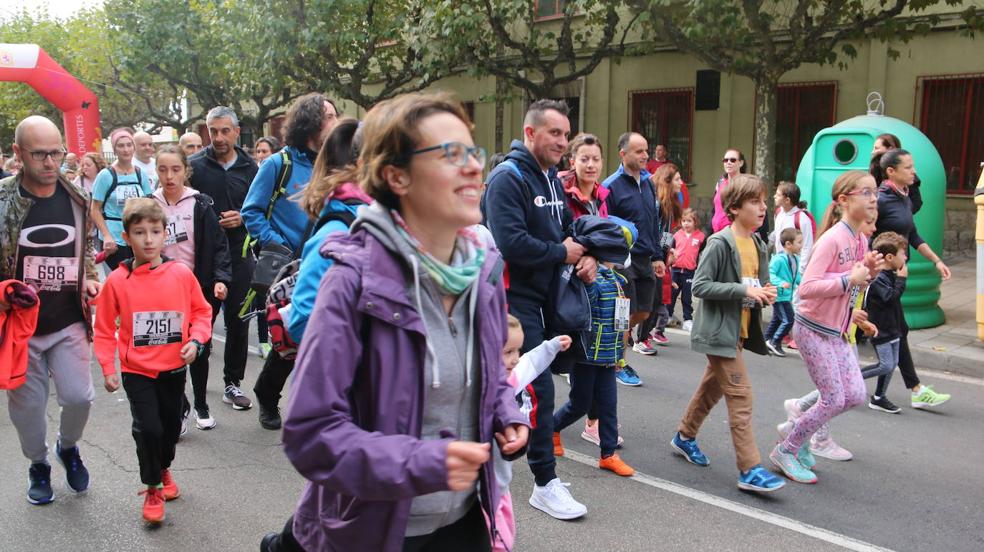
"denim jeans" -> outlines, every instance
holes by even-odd
[[[901,339],[897,338],[891,341],[874,345],[875,351],[878,359],[878,363],[867,366],[862,369],[862,378],[867,379],[873,377],[878,377],[874,394],[877,397],[884,397],[888,386],[895,368],[899,364],[900,348]]]
[[[764,335],[766,340],[774,343],[781,343],[782,339],[788,334],[792,328],[794,320],[794,313],[792,303],[787,301],[773,303],[773,315],[769,325]]]

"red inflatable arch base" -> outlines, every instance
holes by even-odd
[[[101,151],[100,118],[98,100],[95,94],[70,74],[37,45],[31,44],[0,44],[0,81],[22,82],[29,85],[48,101],[63,112],[64,126],[68,150],[79,155],[92,151],[97,152]]]

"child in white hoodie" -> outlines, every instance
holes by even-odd
[[[520,321],[512,315],[508,315],[508,337],[502,353],[508,381],[515,391],[517,396],[522,395],[521,411],[528,417],[532,409],[532,400],[526,388],[551,365],[557,354],[568,349],[571,344],[571,337],[564,335],[555,337],[543,343],[520,357],[520,351],[524,338]],[[495,516],[499,536],[493,535],[493,552],[512,550],[515,537],[515,522],[509,485],[512,478],[512,464],[502,458],[496,447],[493,448],[495,474],[500,493],[500,500]]]

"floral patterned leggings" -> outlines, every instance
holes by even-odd
[[[829,336],[812,330],[801,324],[795,324],[793,330],[793,335],[805,362],[809,374],[820,394],[820,399],[796,420],[794,429],[783,443],[783,448],[788,451],[797,451],[806,440],[831,419],[839,414],[864,402],[867,393],[857,359],[851,348],[850,344],[840,337]]]

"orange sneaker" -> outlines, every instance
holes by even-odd
[[[599,459],[599,468],[611,471],[620,476],[626,477],[630,477],[635,474],[635,470],[625,463],[616,453],[611,456]]]
[[[564,456],[565,452],[561,439],[560,433],[556,432],[553,435],[553,439],[554,453],[555,457],[559,457]]]
[[[164,506],[165,502],[163,490],[153,486],[148,486],[146,490],[142,491],[137,494],[145,495],[145,500],[143,508],[143,518],[149,523],[156,524],[160,523],[164,520],[165,514]]]
[[[180,491],[171,474],[169,469],[163,469],[161,475],[161,480],[163,487],[163,496],[166,502],[176,499],[180,496]]]

